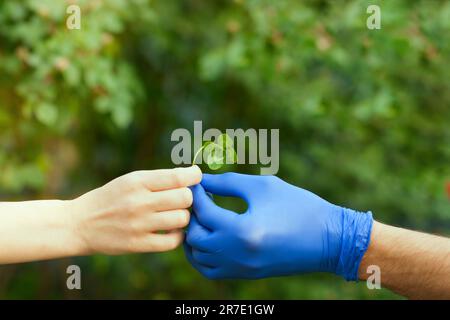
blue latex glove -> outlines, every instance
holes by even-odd
[[[233,173],[226,173],[217,175],[204,174],[201,184],[193,187],[193,214],[186,234],[185,249],[187,258],[200,273],[210,279],[233,278],[245,278],[250,279],[310,272],[329,272],[341,275],[348,280],[357,280],[358,267],[369,243],[373,219],[371,213],[362,213],[334,205],[306,190],[293,186],[274,176],[256,176]],[[243,214],[239,214],[217,206],[204,190],[213,194],[243,198],[248,203],[248,210]]]

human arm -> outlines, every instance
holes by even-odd
[[[367,271],[369,266],[374,265],[378,266],[381,273],[381,285],[399,294],[412,299],[450,299],[450,239],[386,225],[378,222],[374,222],[370,244],[361,262],[358,275],[361,280],[365,280],[371,275]]]
[[[111,254],[119,254],[137,252],[151,252],[171,250],[178,246],[183,241],[184,233],[180,230],[189,223],[189,208],[192,202],[192,192],[186,187],[199,183],[201,179],[201,170],[197,166],[163,170],[136,171],[120,177],[73,200],[47,200],[16,202],[0,202],[0,264],[16,263],[72,256],[87,255],[96,253]],[[159,232],[167,231],[164,235]]]
[[[338,274],[348,280],[354,281],[362,276],[361,271],[368,263],[380,262],[382,285],[392,285],[391,289],[407,294],[402,289],[398,290],[396,286],[409,286],[414,276],[402,283],[401,279],[391,280],[385,272],[391,272],[387,264],[383,263],[385,247],[397,246],[396,242],[392,229],[384,231],[377,222],[374,223],[370,212],[364,213],[334,205],[308,191],[289,184],[273,176],[253,176],[228,173],[220,175],[204,175],[201,185],[193,187],[194,201],[193,205],[194,211],[186,236],[185,251],[188,259],[196,269],[208,278],[245,278],[249,279],[314,272],[326,272]],[[439,242],[431,241],[435,247],[433,254],[415,250],[411,251],[411,258],[434,260],[429,267],[424,261],[419,264],[431,272],[437,269],[445,270],[440,279],[449,271],[448,265],[443,259],[448,251],[449,239],[439,238]],[[219,207],[207,196],[206,192],[227,196],[241,197],[248,203],[248,210],[240,215]],[[410,242],[418,244],[424,239],[420,237],[408,236],[403,239],[405,245]],[[409,272],[415,268],[402,266],[402,256],[397,256],[394,264]],[[427,289],[428,284],[423,283],[420,289],[426,295],[435,296]],[[448,288],[441,285],[433,289],[440,288],[440,294],[444,294]],[[392,251],[391,255],[399,254],[401,251]],[[418,271],[415,276],[422,277]],[[386,256],[394,260],[393,256]]]
[[[186,238],[186,253],[188,258],[199,271],[209,278],[257,278],[313,272],[329,272],[338,274],[349,280],[356,280],[360,261],[369,243],[372,223],[372,213],[363,213],[334,205],[306,190],[293,186],[274,176],[256,176],[231,173],[219,175],[204,174],[201,184],[193,187],[194,202],[192,215]],[[223,196],[231,196],[243,198],[248,204],[248,210],[240,215],[216,205],[206,192]]]

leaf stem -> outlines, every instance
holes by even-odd
[[[207,145],[203,145],[196,153],[193,159],[192,164],[193,165],[195,165],[195,160],[196,162],[197,157],[200,153],[205,147]]]

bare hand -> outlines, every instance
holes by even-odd
[[[82,254],[102,253],[107,254],[117,254],[141,252],[157,252],[171,250],[182,244],[184,236],[183,228],[189,223],[190,216],[188,209],[192,203],[192,191],[187,187],[197,184],[201,181],[202,174],[198,166],[193,167],[143,171],[136,171],[120,177],[99,188],[87,193],[72,201],[70,217],[76,233],[80,239]]]

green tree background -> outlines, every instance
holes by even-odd
[[[1,201],[52,198],[72,198],[131,170],[170,167],[171,131],[181,127],[192,130],[193,120],[202,120],[205,128],[280,128],[280,177],[292,183],[314,191],[332,202],[361,210],[373,210],[376,219],[384,222],[450,236],[450,202],[444,188],[450,179],[450,2],[442,0],[397,0],[393,1],[341,0],[270,1],[258,0],[185,1],[167,0],[5,0],[0,2],[0,194]],[[313,275],[250,281],[211,281],[203,278],[186,263],[182,249],[170,253],[120,256],[116,257],[96,256],[0,267],[0,298],[275,298],[279,299],[316,298],[398,298],[385,290],[368,290],[364,283],[348,283],[332,275]],[[82,291],[68,291],[65,286],[67,265],[75,263],[82,267]],[[69,30],[65,27],[68,4],[79,4],[82,11],[82,30]],[[368,30],[366,26],[368,4],[380,4],[382,12],[382,30]],[[258,174],[258,166],[238,166],[232,170]]]

